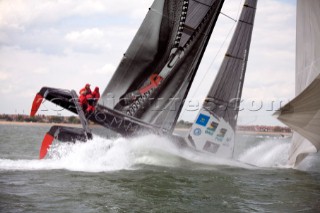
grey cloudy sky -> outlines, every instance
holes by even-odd
[[[1,98],[0,113],[29,113],[34,96],[42,86],[79,90],[87,82],[104,89],[136,32],[153,1],[149,0],[84,0],[80,1],[74,0],[55,1],[47,0],[1,0],[0,5],[0,92]],[[243,93],[243,109],[240,113],[239,124],[265,124],[270,125],[281,124],[270,115],[279,107],[281,101],[286,102],[294,96],[295,49],[295,29],[296,1],[280,0],[259,0],[249,59]],[[225,16],[220,16],[217,24],[188,97],[191,101],[182,113],[181,118],[190,121],[197,115],[195,110],[205,96],[211,85],[216,74],[236,23]],[[222,11],[229,16],[237,18],[243,2],[239,0],[226,1]],[[40,113],[51,114],[58,114],[56,107],[47,103],[40,108]]]

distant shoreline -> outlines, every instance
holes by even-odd
[[[291,132],[258,132],[242,131],[237,131],[238,134],[245,135],[257,135],[272,136],[276,136],[291,137],[293,133]]]
[[[81,127],[81,124],[65,123],[50,123],[32,122],[27,122],[9,121],[0,121],[0,125],[12,125],[31,126],[50,126],[57,125],[64,126]],[[292,133],[284,132],[262,132],[246,131],[242,131],[238,130],[237,132],[238,134],[247,135],[263,135],[268,136],[266,135],[272,136],[276,136],[291,137],[292,135]],[[188,131],[189,129],[190,128],[185,128],[177,127],[179,128],[175,128],[175,130],[182,131]]]
[[[27,125],[32,126],[51,126],[55,125],[68,126],[80,127],[82,125],[80,124],[64,123],[49,123],[33,122],[27,122],[11,121],[0,121],[0,125],[16,125],[29,126]]]

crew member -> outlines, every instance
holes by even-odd
[[[95,106],[98,101],[100,97],[99,88],[100,87],[95,87],[94,91],[92,93],[93,98],[95,102],[95,104],[94,104]]]
[[[82,88],[79,92],[80,96],[79,97],[79,101],[84,111],[85,110],[87,109],[89,105],[88,101],[87,96],[91,95],[91,93],[92,93],[90,88],[90,84],[87,83],[84,88]]]
[[[88,106],[86,110],[88,112],[93,112],[95,109],[95,107],[100,97],[99,88],[100,87],[95,87],[94,91],[90,94],[89,93],[86,97],[88,101]]]

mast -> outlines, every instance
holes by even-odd
[[[246,0],[243,7],[242,11],[233,36],[226,54],[213,84],[198,115],[196,120],[192,127],[187,140],[188,140],[190,144],[199,150],[204,150],[225,157],[232,157],[234,145],[235,128],[237,121],[238,114],[244,80],[249,52],[254,21],[257,3],[257,0]]]

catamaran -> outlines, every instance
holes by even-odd
[[[186,147],[228,158],[232,157],[234,148],[235,130],[246,69],[256,9],[257,0],[246,0],[228,49],[217,75],[195,121],[186,137],[173,134],[174,128],[202,58],[223,6],[224,0],[155,0],[109,83],[105,89],[93,113],[85,115],[78,101],[78,97],[75,91],[44,87],[37,93],[32,105],[31,116],[35,115],[44,99],[52,102],[74,113],[78,114],[83,128],[78,128],[59,126],[53,126],[44,137],[40,151],[40,158],[44,158],[54,139],[64,142],[86,141],[92,139],[93,135],[88,125],[88,120],[126,137],[135,135],[140,132],[146,132],[170,137],[174,143],[181,147]]]

